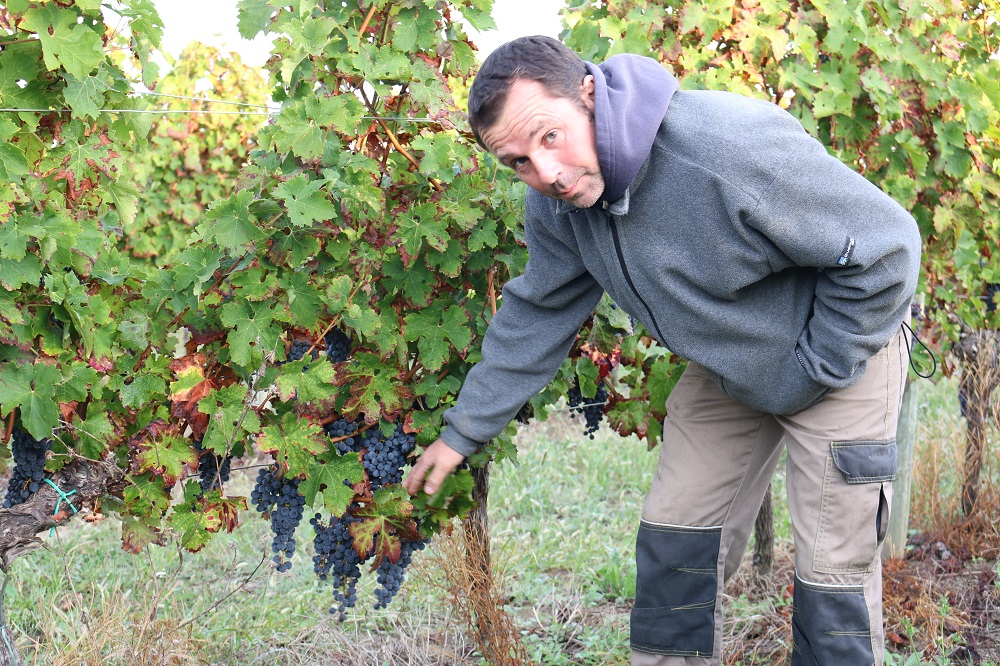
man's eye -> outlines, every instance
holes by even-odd
[[[549,133],[545,135],[545,140],[550,143],[554,141],[555,140],[557,135],[557,131],[554,130],[549,132]]]
[[[524,167],[527,163],[527,159],[522,157],[520,158],[516,158],[510,161],[511,168],[515,170],[519,170]]]

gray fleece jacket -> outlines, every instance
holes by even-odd
[[[595,112],[602,171],[606,172],[607,146],[630,145],[630,153],[615,160],[636,172],[621,195],[584,210],[527,190],[525,230],[529,259],[524,273],[504,286],[502,304],[483,341],[483,360],[470,371],[455,405],[444,413],[443,440],[467,456],[503,430],[521,406],[549,382],[568,353],[578,331],[605,291],[672,351],[707,368],[724,392],[763,413],[792,414],[819,401],[830,389],[851,386],[863,372],[868,359],[888,342],[903,320],[916,287],[921,241],[913,217],[881,190],[835,158],[789,114],[772,104],[721,91],[680,91],[667,97],[666,113],[647,104],[613,105],[614,95],[597,95]],[[619,73],[650,59],[618,55],[599,67],[587,66],[603,84],[630,81]],[[648,145],[616,140],[616,133],[636,137],[636,128],[653,124]],[[646,85],[616,92],[645,99]],[[663,86],[676,85],[661,67]]]

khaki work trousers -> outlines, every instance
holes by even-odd
[[[794,415],[780,416],[758,412],[725,395],[699,364],[689,364],[670,397],[658,467],[643,510],[637,545],[637,595],[632,617],[632,666],[720,665],[722,652],[723,585],[740,565],[761,502],[783,451],[787,448],[786,486],[794,539],[796,576],[793,606],[793,666],[881,666],[884,637],[881,597],[881,550],[887,526],[896,459],[895,434],[907,367],[907,340],[902,331],[869,361],[862,377],[851,387],[831,391],[820,402]]]

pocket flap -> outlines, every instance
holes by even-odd
[[[834,463],[849,484],[856,484],[893,481],[896,475],[897,463],[897,445],[895,439],[880,441],[851,441],[831,443],[831,450]]]

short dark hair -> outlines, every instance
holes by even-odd
[[[482,138],[482,132],[487,131],[497,120],[502,110],[511,86],[519,79],[537,80],[552,95],[569,99],[581,103],[581,83],[588,72],[582,59],[573,51],[554,38],[543,36],[529,36],[516,39],[501,45],[487,57],[475,78],[469,93],[469,123],[478,143],[488,149]]]

